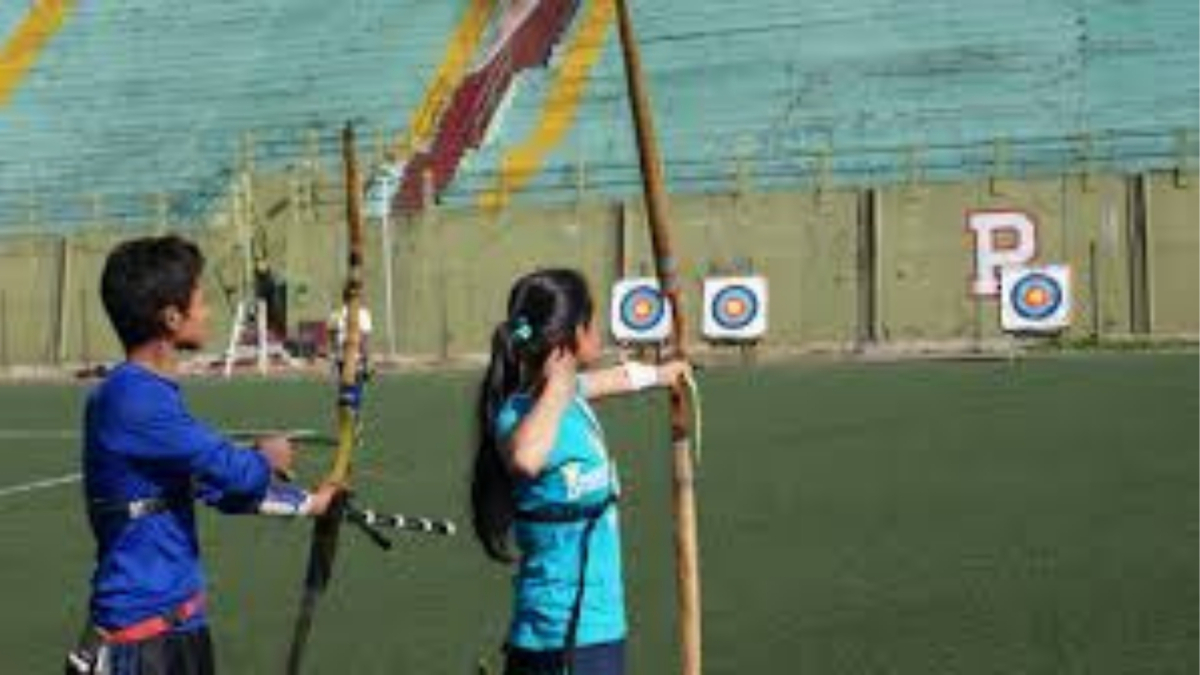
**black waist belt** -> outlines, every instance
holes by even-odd
[[[610,495],[602,501],[594,504],[581,505],[577,504],[553,504],[530,510],[518,510],[515,517],[518,521],[538,523],[570,523],[592,521],[599,518],[618,498],[614,495]]]
[[[547,505],[537,509],[517,511],[515,518],[519,521],[535,523],[556,523],[560,524],[585,523],[580,539],[580,564],[578,582],[564,641],[563,654],[567,672],[573,672],[574,658],[578,629],[581,616],[590,548],[591,535],[600,518],[618,499],[617,494],[609,494],[605,499],[597,503],[584,505],[568,504]]]
[[[89,501],[88,507],[93,516],[97,518],[118,518],[129,521],[169,511],[186,506],[191,502],[192,497],[148,498],[124,502],[111,500],[95,499]]]

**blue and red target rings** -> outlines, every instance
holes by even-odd
[[[715,294],[710,309],[713,319],[723,328],[730,330],[739,330],[752,324],[757,317],[760,310],[760,304],[758,296],[755,292],[746,286],[738,284],[725,287]]]
[[[1021,278],[1013,286],[1010,293],[1010,298],[1013,308],[1020,317],[1031,320],[1040,320],[1052,316],[1063,303],[1063,290],[1058,280],[1048,275],[1041,273],[1032,273]]]
[[[657,289],[649,285],[638,285],[629,290],[621,300],[620,307],[620,316],[623,323],[632,330],[641,331],[648,331],[654,328],[662,318],[665,311],[665,304]]]

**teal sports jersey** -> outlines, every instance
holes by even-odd
[[[511,646],[531,650],[563,649],[569,620],[579,583],[581,543],[585,522],[552,523],[517,521],[514,526],[515,541],[522,555],[514,581],[514,605],[508,640]],[[548,507],[598,504],[620,491],[614,462],[610,461],[599,422],[587,401],[578,394],[561,418],[557,438],[543,471],[534,479],[519,480],[514,492],[518,511],[536,511]],[[626,632],[618,509],[613,503],[600,518],[591,534],[581,615],[576,640],[577,647],[623,640]],[[507,438],[536,402],[528,394],[516,394],[506,401],[496,422],[498,437]]]

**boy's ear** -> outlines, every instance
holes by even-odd
[[[174,332],[179,328],[183,320],[183,315],[177,307],[173,306],[167,306],[162,313],[162,318],[163,326],[169,331]]]

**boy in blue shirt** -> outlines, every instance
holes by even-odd
[[[226,513],[257,513],[301,516],[322,514],[338,488],[325,484],[312,494],[272,477],[288,474],[294,450],[286,436],[260,437],[253,447],[240,447],[189,414],[175,378],[180,352],[200,348],[207,337],[208,309],[199,283],[205,260],[195,244],[175,236],[131,240],[117,246],[107,258],[100,290],[105,308],[127,356],[89,396],[86,408],[83,456],[84,487],[89,521],[97,543],[96,564],[91,584],[90,623],[83,644],[68,657],[69,673],[205,675],[215,672],[204,601],[205,583],[196,532],[194,501],[198,499]]]

